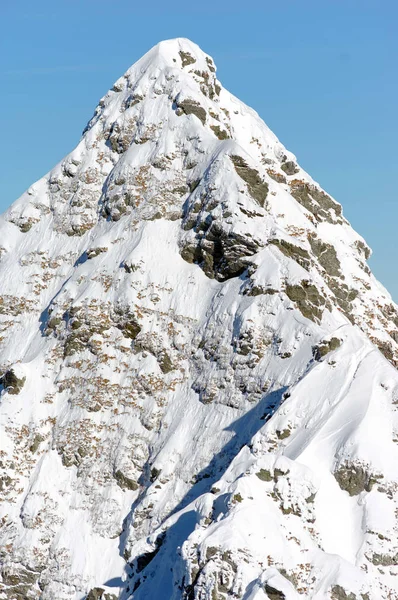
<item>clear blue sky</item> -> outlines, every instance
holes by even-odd
[[[125,70],[158,41],[174,37],[189,37],[214,57],[222,84],[256,110],[286,146],[296,154],[301,165],[343,205],[345,215],[375,251],[370,263],[375,274],[398,300],[397,170],[398,124],[398,3],[394,0],[301,0],[228,2],[203,0],[196,3],[163,3],[156,0],[138,4],[132,0],[35,0],[0,0],[1,35],[0,44],[1,95],[0,104],[2,142],[0,146],[0,209],[4,210],[32,183],[43,175],[75,146],[99,99]]]

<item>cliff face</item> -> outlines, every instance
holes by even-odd
[[[397,597],[398,377],[398,312],[388,293],[374,278],[365,262],[371,251],[343,216],[341,206],[305,173],[259,117],[220,85],[212,59],[187,39],[162,41],[131,68],[101,100],[76,149],[13,204],[0,220],[0,267],[1,499],[2,586],[0,598],[58,600],[171,599],[175,600],[284,599],[390,600]]]

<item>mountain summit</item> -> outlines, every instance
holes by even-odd
[[[77,147],[47,175],[30,187],[0,219],[0,273],[1,477],[1,599],[16,600],[299,600],[390,600],[398,597],[398,416],[398,310],[387,291],[375,280],[366,262],[371,250],[343,216],[342,207],[303,170],[256,113],[220,86],[212,58],[187,39],[162,41],[126,72],[100,101]]]

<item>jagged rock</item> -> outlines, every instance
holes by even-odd
[[[13,370],[14,369],[8,369],[5,373],[0,379],[0,383],[9,394],[14,395],[18,395],[21,391],[26,381],[26,377],[18,378]]]
[[[314,235],[310,235],[309,240],[311,247],[312,251],[315,255],[321,265],[330,276],[335,277],[341,277],[341,266],[337,256],[335,248],[332,245],[325,243]]]
[[[357,600],[357,596],[354,593],[348,592],[341,586],[340,585],[336,585],[331,588],[332,599],[335,600]]]
[[[352,321],[352,309],[353,311],[352,302],[358,297],[358,291],[349,287],[339,279],[334,278],[330,277],[327,281],[328,286],[334,294],[337,305],[341,308],[347,317]]]
[[[95,587],[90,590],[86,597],[86,600],[117,600],[117,596],[115,594],[107,593],[104,589],[99,587]]]
[[[260,471],[256,473],[257,477],[263,481],[269,482],[273,480],[270,471],[264,469],[260,469]]]
[[[86,600],[102,600],[102,598],[104,590],[103,588],[95,587],[97,588],[92,588],[86,597]]]
[[[297,306],[303,315],[304,316],[316,322],[321,319],[323,310],[326,305],[325,299],[314,285],[305,280],[303,280],[300,285],[286,285],[286,293],[290,300],[296,303]]]
[[[137,490],[139,486],[138,486],[137,482],[128,477],[121,472],[123,471],[117,470],[114,474],[115,479],[118,485],[123,489],[128,489],[133,491]]]
[[[282,440],[287,438],[289,437],[291,433],[290,429],[286,428],[288,429],[278,430],[275,431],[277,437]]]
[[[174,370],[174,367],[172,362],[169,356],[166,352],[162,352],[160,356],[159,364],[161,369],[164,374],[166,374]]]
[[[196,60],[189,52],[179,51],[179,54],[181,58],[183,68],[184,67],[185,67],[196,62]]]
[[[366,471],[363,467],[357,465],[351,464],[352,465],[342,466],[333,473],[341,489],[348,492],[350,496],[357,495],[364,491],[370,492],[377,479]]]
[[[316,346],[313,347],[313,355],[315,360],[319,361],[330,352],[336,350],[341,344],[341,339],[334,337],[329,340],[325,341],[325,340]]]
[[[178,108],[181,112],[180,114],[188,115],[192,114],[198,118],[202,123],[204,125],[206,121],[206,112],[204,108],[196,101],[192,99],[186,99],[182,100],[176,100],[176,104]]]
[[[241,156],[235,155],[231,155],[230,157],[239,176],[244,180],[248,187],[249,192],[251,195],[257,202],[260,206],[265,207],[267,195],[268,195],[269,187],[267,183],[263,181],[256,169],[251,168]]]
[[[306,250],[287,241],[282,239],[272,239],[269,243],[274,245],[278,247],[281,252],[286,256],[294,260],[304,268],[308,271],[312,263],[311,258],[309,254]]]
[[[371,557],[371,561],[374,565],[387,567],[388,566],[397,566],[398,564],[398,551],[395,555],[383,554],[374,553]]]
[[[233,232],[227,233],[217,222],[213,222],[209,229],[206,231],[204,236],[197,236],[195,244],[190,244],[183,247],[181,251],[181,255],[187,262],[199,264],[202,268],[207,276],[222,281],[239,276],[246,270],[251,263],[248,259],[260,249],[258,242],[251,237],[238,234]]]
[[[252,283],[249,287],[245,288],[243,292],[245,296],[246,295],[251,296],[268,295],[272,295],[278,293],[278,291],[268,287],[265,287],[258,285]]]
[[[87,258],[90,259],[94,258],[100,254],[105,252],[109,249],[105,247],[98,247],[96,248],[91,248],[88,250],[87,251]]]
[[[299,172],[299,170],[294,162],[295,161],[287,161],[281,164],[281,169],[289,176],[291,176]]]
[[[223,130],[220,126],[216,125],[217,126],[211,126],[211,128],[218,139],[221,140],[229,139],[229,137],[228,133],[224,128]]]
[[[264,588],[269,600],[285,600],[286,597],[284,593],[270,585],[270,584],[266,583]]]
[[[30,451],[34,454],[38,450],[40,445],[44,440],[45,439],[42,435],[38,434],[35,434],[34,438],[30,447],[29,446]]]
[[[313,214],[318,221],[325,220],[332,223],[341,221],[341,215],[342,213],[341,206],[338,204],[324,192],[313,185],[301,180],[292,180],[290,183],[291,195],[310,212]],[[335,213],[336,217],[332,216],[331,209]]]
[[[134,340],[137,336],[139,333],[141,329],[140,325],[136,322],[135,321],[132,321],[118,325],[118,328],[122,331],[125,336],[126,337]]]
[[[272,169],[267,169],[267,172],[270,177],[276,182],[286,184],[286,177],[280,173]]]
[[[385,342],[377,341],[376,344],[381,353],[391,362],[395,364],[394,358],[394,354],[393,349],[391,343],[387,342]]]
[[[358,249],[365,257],[366,260],[370,258],[371,252],[370,248],[363,242],[360,240],[359,240],[355,242],[355,245]]]
[[[1,590],[5,595],[6,598],[12,600],[29,600],[33,597],[38,597],[39,590],[37,584],[41,572],[36,572],[28,569],[19,563],[11,569],[4,566],[1,571],[2,583]]]

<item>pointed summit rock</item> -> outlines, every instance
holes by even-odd
[[[5,599],[80,600],[84,598],[184,600],[292,598],[390,599],[395,594],[398,571],[397,520],[398,442],[398,310],[387,291],[375,279],[366,263],[371,250],[345,219],[340,205],[305,172],[258,116],[219,84],[213,59],[187,39],[162,41],[124,74],[100,101],[76,148],[11,206],[0,220],[0,313],[1,453],[2,595]]]

